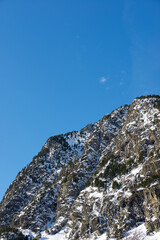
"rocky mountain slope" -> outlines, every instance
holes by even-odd
[[[128,231],[144,222],[148,233],[160,230],[160,96],[148,96],[146,97],[136,98],[130,105],[126,105],[117,109],[110,114],[106,115],[97,123],[88,125],[80,131],[75,131],[49,138],[38,155],[34,157],[31,163],[20,172],[5,194],[0,205],[0,223],[1,239],[28,239],[24,235],[24,230],[28,229],[33,232],[34,238],[40,239],[43,231],[49,234],[55,234],[64,229],[66,239],[72,240],[81,239],[95,239],[105,234],[107,240],[112,237],[116,239],[122,239]]]

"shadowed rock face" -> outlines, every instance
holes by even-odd
[[[107,231],[108,238],[112,236],[120,239],[126,231],[136,226],[141,222],[145,222],[148,232],[156,231],[160,231],[160,162],[160,100],[159,96],[150,96],[135,99],[130,106],[126,105],[105,116],[97,123],[88,125],[80,131],[75,131],[49,138],[38,155],[33,158],[32,162],[19,173],[16,178],[7,191],[0,205],[0,228],[2,232],[7,228],[16,228],[29,229],[38,234],[45,229],[50,233],[55,233],[61,230],[65,226],[67,239],[87,239],[91,236],[98,236]]]

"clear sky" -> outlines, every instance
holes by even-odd
[[[89,123],[95,122],[114,109],[125,104],[130,104],[135,97],[143,95],[160,93],[160,0],[54,0],[0,0],[0,162],[0,200],[9,186],[15,178],[19,171],[31,161],[33,156],[37,154],[47,139],[51,136],[74,130],[79,130]]]

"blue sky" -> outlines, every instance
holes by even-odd
[[[58,134],[74,130],[79,130],[88,123],[95,122],[114,109],[124,104],[128,104],[137,96],[160,93],[160,11],[160,1],[156,0],[63,0],[0,0],[0,118],[0,150],[1,156],[0,179],[0,200],[9,186],[20,170],[27,165],[38,152],[49,137]]]

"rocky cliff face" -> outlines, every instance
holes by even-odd
[[[34,157],[32,162],[19,173],[16,178],[7,191],[0,205],[0,228],[1,232],[5,232],[6,228],[23,229],[29,229],[36,233],[40,240],[40,232],[44,230],[53,234],[65,227],[66,239],[72,240],[93,238],[106,233],[106,238],[114,237],[120,239],[124,236],[127,231],[143,222],[145,223],[148,233],[154,231],[160,231],[160,130],[160,96],[149,96],[135,99],[130,106],[126,105],[103,117],[103,119],[94,124],[88,125],[79,132],[73,132],[49,138],[38,155]]]

